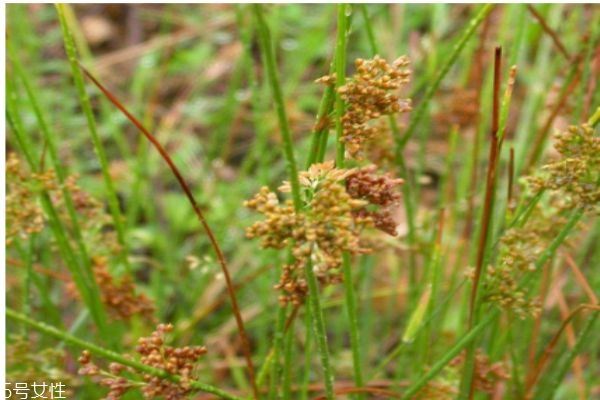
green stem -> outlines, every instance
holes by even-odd
[[[343,100],[339,94],[339,90],[345,83],[346,53],[346,31],[347,27],[346,4],[338,4],[338,21],[336,45],[335,67],[336,75],[335,83],[336,89],[335,98],[336,126],[336,164],[339,169],[344,167],[345,146],[343,140],[343,129],[342,118],[345,111],[345,105]]]
[[[66,170],[62,164],[59,157],[55,140],[55,133],[51,132],[41,107],[36,97],[35,90],[27,73],[14,51],[13,47],[9,41],[7,44],[7,48],[13,68],[22,82],[35,115],[56,174],[61,187],[61,190],[72,227],[72,231],[84,266],[83,271],[90,287],[97,286],[92,269],[92,265],[86,245],[82,235],[79,220],[71,194],[65,183],[67,176]]]
[[[76,254],[68,238],[67,230],[60,219],[57,211],[47,191],[43,191],[40,195],[42,207],[47,217],[52,232],[54,236],[61,256],[70,272],[71,276],[84,303],[88,308],[102,336],[115,343],[107,328],[106,315],[98,290],[97,285],[91,285],[96,282],[89,280],[80,263],[80,258]],[[32,152],[33,147],[24,129],[23,124],[17,112],[15,103],[17,96],[9,81],[7,85],[6,108],[6,116],[21,152],[24,156],[30,168],[34,173],[39,171],[38,165]]]
[[[346,52],[346,42],[348,18],[346,14],[347,4],[338,4],[338,20],[335,63],[336,77],[335,109],[336,113],[336,164],[338,168],[344,168],[345,160],[345,148],[343,140],[343,127],[342,120],[345,110],[345,104],[339,93],[339,88],[345,84]],[[352,352],[355,385],[362,388],[364,384],[362,370],[362,359],[360,349],[360,340],[358,319],[356,301],[353,282],[350,255],[344,251],[342,262],[342,266],[344,279],[345,299],[348,319],[350,327],[350,337]]]
[[[306,164],[306,170],[314,163],[318,161],[322,161],[323,159],[327,144],[329,125],[329,115],[333,107],[334,101],[334,90],[333,86],[329,85],[326,88],[317,113],[317,123],[314,129],[312,136],[310,149]]]
[[[273,354],[270,365],[270,373],[269,400],[275,399],[277,397],[278,389],[278,381],[280,366],[280,356],[283,345],[285,332],[285,323],[287,311],[287,307],[280,306],[277,315],[277,322],[274,341]]]
[[[334,398],[333,385],[334,381],[332,368],[330,364],[328,346],[323,311],[320,302],[318,284],[310,258],[306,265],[305,270],[309,291],[309,301],[312,309],[311,312],[313,319],[313,326],[321,359],[324,375],[326,400],[331,400]]]
[[[264,16],[261,4],[254,4],[253,9],[257,22],[257,27],[259,39],[264,56],[265,67],[275,104],[278,120],[283,142],[283,148],[288,170],[291,186],[294,206],[297,211],[302,207],[301,203],[300,188],[298,173],[294,152],[294,145],[286,114],[285,105],[277,71],[273,46],[269,29]]]
[[[490,12],[494,5],[492,4],[485,4],[469,22],[467,27],[456,44],[448,57],[443,63],[441,68],[431,84],[426,91],[422,101],[413,113],[407,129],[403,137],[398,140],[397,144],[396,153],[398,158],[409,140],[415,132],[434,94],[437,90],[441,82],[457,59],[468,41],[474,33],[477,28]]]
[[[80,348],[85,349],[96,355],[104,358],[132,368],[140,372],[178,383],[183,379],[177,375],[172,375],[163,370],[152,367],[124,356],[116,352],[104,348],[97,345],[80,339],[54,327],[31,319],[24,315],[7,307],[6,312],[7,317],[24,324],[42,333],[53,337]],[[241,400],[241,398],[230,394],[215,387],[196,381],[189,382],[191,388],[208,393],[214,394],[224,399],[235,400]]]
[[[590,336],[595,334],[596,338],[598,333],[598,332],[593,329],[600,315],[600,312],[596,311],[588,320],[584,327],[583,327],[575,345],[561,357],[560,361],[556,363],[557,367],[543,375],[544,380],[538,384],[538,392],[535,396],[535,399],[550,400],[554,398],[556,391],[571,367],[575,358],[582,349],[582,347],[586,344],[597,342],[597,340],[590,340]]]
[[[305,330],[306,328],[305,337],[304,350],[305,354],[304,358],[303,375],[301,383],[300,398],[302,400],[308,400],[308,386],[310,381],[311,369],[311,363],[312,337],[311,333],[312,327],[312,315],[310,307],[305,307]]]
[[[302,207],[297,167],[294,154],[293,142],[286,115],[285,106],[277,72],[274,52],[269,29],[263,14],[262,6],[254,3],[253,10],[256,18],[259,39],[264,56],[265,68],[268,79],[273,95],[283,142],[283,147],[289,172],[294,208],[298,212]],[[309,288],[309,300],[313,309],[314,326],[318,342],[324,374],[325,386],[327,399],[333,399],[333,375],[329,360],[328,347],[323,314],[320,304],[318,284],[310,260],[305,266],[305,273]]]
[[[409,399],[440,372],[445,366],[480,334],[487,325],[496,320],[500,314],[500,309],[496,309],[490,310],[484,318],[464,335],[449,351],[420,378],[414,383],[408,387],[402,398],[403,399]],[[578,209],[573,212],[565,225],[559,233],[542,254],[538,258],[535,263],[536,269],[539,270],[555,253],[558,248],[564,241],[568,235],[576,225],[583,215],[583,209]],[[522,289],[528,285],[535,275],[530,274],[519,283],[518,289]]]
[[[94,147],[99,160],[107,192],[107,198],[109,207],[117,235],[118,242],[122,248],[120,255],[121,261],[128,271],[130,270],[129,262],[127,257],[128,249],[125,237],[125,228],[122,221],[122,217],[116,192],[109,170],[109,165],[107,156],[96,126],[94,114],[89,97],[86,91],[83,76],[78,64],[77,53],[73,37],[68,25],[63,4],[57,4],[56,7],[60,22],[66,53],[70,64],[73,77],[83,111],[84,111]]]
[[[491,322],[499,315],[499,310],[494,310],[483,320],[466,334],[439,360],[420,378],[416,382],[409,386],[403,395],[402,399],[410,399],[425,385],[432,379],[455,357]]]

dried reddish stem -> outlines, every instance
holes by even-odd
[[[532,15],[540,24],[542,28],[551,38],[553,42],[560,52],[567,60],[571,60],[571,56],[563,44],[558,35],[547,23],[543,16],[531,5],[527,5],[528,10]]]
[[[566,328],[570,322],[579,312],[587,309],[600,311],[600,305],[585,304],[581,304],[575,308],[562,323],[561,326],[546,347],[537,364],[531,379],[526,388],[526,399],[530,399],[533,394],[533,389],[538,379],[551,356],[555,348],[562,333]]]
[[[234,287],[225,258],[213,232],[206,220],[188,185],[179,170],[166,150],[158,141],[141,123],[137,118],[133,116],[117,98],[110,92],[88,71],[81,64],[80,67],[85,74],[120,111],[137,127],[152,144],[160,154],[171,170],[183,190],[208,237],[211,244],[215,252],[223,273],[230,298],[240,337],[242,341],[242,346],[247,365],[250,381],[256,398],[258,398],[258,391],[255,380],[255,371],[251,357],[250,344],[244,325],[239,306],[236,297]]]
[[[492,121],[490,136],[489,160],[487,173],[485,199],[478,245],[476,265],[470,301],[469,326],[472,326],[473,322],[477,295],[478,288],[481,277],[487,239],[492,211],[494,189],[498,155],[498,140],[499,118],[500,100],[501,58],[502,51],[501,47],[496,47],[495,51],[494,68],[494,75],[493,98]]]

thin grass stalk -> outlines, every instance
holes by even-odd
[[[73,78],[81,104],[82,109],[86,117],[87,122],[96,154],[97,154],[106,188],[108,205],[113,219],[118,241],[122,249],[120,256],[121,261],[126,268],[130,270],[129,262],[127,257],[128,251],[128,246],[126,240],[126,235],[115,187],[110,174],[108,159],[103,145],[97,130],[93,111],[89,97],[86,91],[83,76],[78,66],[77,53],[73,37],[69,28],[65,14],[64,4],[57,4],[56,7],[60,22],[65,49],[71,68]]]
[[[53,326],[33,320],[28,317],[9,308],[6,308],[6,316],[11,319],[20,323],[27,325],[43,334],[50,336],[63,341],[71,345],[87,350],[91,353],[106,359],[132,368],[140,372],[161,378],[169,380],[176,383],[181,382],[182,378],[177,375],[172,375],[163,370],[152,367],[139,362],[115,352],[78,338]],[[196,381],[192,381],[189,386],[194,389],[219,396],[220,398],[232,400],[242,400],[242,398],[235,396],[213,386]]]
[[[298,176],[298,171],[294,151],[294,145],[291,132],[288,121],[282,91],[277,72],[277,68],[273,46],[269,29],[263,13],[262,6],[257,3],[252,6],[256,20],[259,39],[264,56],[265,69],[274,100],[277,115],[283,142],[283,149],[289,176],[294,206],[296,210],[300,210],[302,206],[300,192],[300,186]]]
[[[308,400],[308,395],[309,391],[308,387],[310,382],[311,370],[311,359],[312,361],[311,353],[313,345],[311,332],[312,330],[312,317],[311,312],[312,312],[310,307],[305,307],[305,328],[304,357],[303,374],[301,383],[300,396],[300,400]]]
[[[61,221],[48,193],[44,191],[40,196],[42,207],[48,219],[49,224],[56,241],[60,254],[66,265],[84,303],[89,310],[101,336],[107,338],[113,346],[117,343],[108,330],[106,313],[103,306],[97,286],[92,286],[95,281],[91,282],[84,271],[74,250],[69,241],[66,228]],[[16,93],[12,89],[10,83],[7,87],[6,106],[6,115],[21,152],[24,156],[32,172],[38,172],[39,168],[31,151],[33,147],[25,133],[22,122],[15,108]]]
[[[581,304],[574,309],[562,323],[559,329],[552,338],[539,358],[532,375],[528,382],[526,389],[526,398],[532,398],[533,393],[532,392],[535,384],[539,378],[552,354],[562,333],[567,327],[573,318],[580,312],[584,310],[589,310],[600,311],[600,306],[592,304]]]
[[[550,400],[554,398],[555,393],[571,366],[574,359],[580,352],[584,344],[589,343],[590,335],[597,333],[593,330],[600,314],[600,312],[596,311],[588,320],[585,326],[581,329],[580,334],[573,348],[566,352],[556,364],[555,368],[548,372],[543,377],[544,379],[537,385],[538,389],[535,393],[534,399],[545,400]]]
[[[227,289],[230,299],[240,338],[242,342],[242,348],[247,365],[248,373],[255,397],[258,398],[258,389],[256,385],[254,365],[251,356],[250,343],[245,328],[236,296],[234,287],[224,255],[217,241],[215,236],[197,202],[188,184],[169,154],[166,150],[157,140],[154,135],[147,130],[125,107],[119,100],[82,66],[79,66],[85,74],[98,88],[127,118],[151,143],[159,153],[170,169],[184,192],[196,215],[208,237],[209,241],[215,252],[224,277]]]
[[[500,315],[500,310],[496,308],[489,311],[485,317],[481,320],[471,329],[443,356],[420,378],[407,389],[402,398],[408,400],[440,372],[445,366],[480,334],[487,325],[496,320]],[[558,248],[563,242],[579,221],[583,215],[583,209],[578,209],[573,211],[567,222],[558,234],[550,244],[537,259],[534,264],[537,270],[542,266],[554,255]],[[526,287],[530,282],[534,275],[527,275],[520,283],[518,289]]]
[[[572,56],[570,55],[556,31],[553,30],[548,24],[544,17],[530,4],[526,5],[528,10],[531,14],[539,23],[543,30],[551,37],[552,41],[559,51],[565,58],[568,62],[572,60]]]
[[[417,339],[425,329],[439,314],[445,310],[447,304],[462,287],[465,284],[466,280],[465,280],[452,289],[451,289],[444,299],[437,306],[415,331],[413,335]],[[408,343],[404,341],[401,341],[377,366],[371,374],[369,380],[377,377],[383,373],[384,368],[397,358],[398,358],[404,348]]]
[[[280,306],[277,315],[277,323],[275,331],[275,335],[273,349],[273,356],[270,362],[269,375],[269,392],[268,399],[272,400],[279,397],[278,394],[279,388],[278,384],[279,380],[280,361],[280,357],[284,343],[285,329],[285,323],[287,312],[287,307]]]
[[[418,107],[414,110],[408,127],[403,137],[398,141],[396,151],[396,157],[399,157],[407,143],[415,132],[434,94],[437,90],[441,82],[457,59],[468,41],[474,33],[477,28],[488,15],[495,5],[487,4],[480,8],[476,15],[470,20],[467,27],[454,47],[451,53],[443,63],[439,71],[430,86],[428,86],[424,96]]]
[[[485,269],[483,268],[489,234],[493,220],[493,209],[495,197],[496,177],[496,172],[498,160],[499,144],[500,100],[501,62],[502,51],[501,47],[496,47],[494,61],[493,98],[489,156],[485,196],[477,250],[476,263],[469,303],[468,327],[472,327],[477,318],[477,314],[480,306],[478,291],[478,286],[484,275]],[[473,377],[475,356],[475,342],[471,342],[467,350],[461,385],[461,399],[465,394],[468,387],[468,398],[473,399],[475,390]]]
[[[412,398],[417,393],[432,379],[455,357],[481,333],[483,329],[499,315],[499,310],[494,310],[485,318],[472,328],[446,353],[420,378],[406,389],[402,397],[403,400],[407,400]]]
[[[491,135],[485,196],[485,200],[481,218],[481,223],[478,227],[476,234],[479,238],[478,244],[475,248],[476,252],[476,270],[471,289],[471,294],[468,301],[468,326],[472,327],[476,320],[477,304],[477,288],[482,270],[487,248],[488,236],[490,229],[489,225],[492,218],[495,187],[495,173],[499,151],[498,139],[499,121],[499,91],[500,69],[500,59],[499,48],[496,49],[495,66],[493,72],[493,86],[492,97],[493,101],[492,110],[492,120]],[[462,398],[466,397],[466,391],[470,390],[475,358],[475,349],[476,345],[474,342],[469,345],[467,352],[460,389]],[[467,214],[468,221],[473,213],[473,199],[474,193],[471,193],[469,201],[469,208]],[[477,169],[476,164],[477,158],[474,153],[472,160],[473,163],[472,168]],[[468,224],[469,228],[464,231],[465,237],[470,231],[470,224]],[[471,190],[474,190],[475,184],[471,184]]]
[[[537,133],[533,139],[533,144],[531,147],[530,156],[527,162],[525,169],[526,172],[532,169],[539,160],[543,153],[544,148],[553,123],[571,95],[579,82],[581,74],[579,67],[579,62],[574,62],[574,63],[562,89],[558,100],[544,124],[542,128]]]
[[[60,160],[54,138],[55,134],[51,132],[41,107],[37,100],[34,88],[26,71],[14,51],[9,41],[7,42],[7,49],[15,71],[22,82],[35,115],[44,140],[44,145],[50,156],[56,175],[61,187],[61,191],[64,198],[66,207],[72,226],[72,230],[77,248],[80,254],[79,260],[82,260],[82,271],[85,275],[91,288],[98,292],[96,281],[93,273],[91,259],[81,231],[79,220],[80,218],[77,214],[71,193],[64,184],[67,178],[67,173]]]
[[[492,123],[490,135],[490,143],[489,158],[484,206],[482,217],[481,229],[478,243],[478,247],[475,271],[470,300],[469,326],[472,326],[474,319],[475,308],[479,282],[482,278],[483,272],[483,264],[491,219],[492,219],[495,188],[496,171],[498,158],[498,137],[499,125],[500,97],[499,99],[501,72],[501,56],[502,52],[501,47],[496,47],[495,52],[494,81],[492,119]]]
[[[345,148],[343,140],[343,127],[342,120],[345,110],[345,104],[339,93],[339,88],[345,85],[346,51],[346,45],[348,18],[346,14],[347,4],[339,4],[337,17],[338,24],[337,31],[335,65],[336,77],[336,93],[335,97],[336,127],[336,164],[338,168],[344,168],[345,164]],[[348,253],[344,252],[342,260],[342,267],[344,279],[345,300],[350,331],[350,337],[353,361],[354,377],[355,384],[358,388],[363,387],[364,383],[362,371],[362,361],[360,345],[360,339],[356,300],[352,275],[351,259]]]
[[[509,208],[513,198],[514,184],[514,147],[511,146],[509,156],[508,172],[507,193],[507,206],[508,204]]]
[[[294,207],[299,212],[302,207],[298,174],[293,148],[293,142],[287,119],[284,102],[276,66],[274,52],[269,29],[265,19],[261,5],[255,4],[253,9],[257,22],[258,35],[264,57],[266,71],[273,95],[283,142],[283,148],[289,173]],[[314,273],[312,264],[309,259],[305,266],[305,271],[309,292],[309,301],[312,308],[313,322],[324,374],[325,388],[328,399],[333,399],[333,374],[330,362],[323,312],[320,304],[318,283]]]
[[[333,388],[334,382],[333,370],[330,363],[326,330],[322,308],[320,303],[318,283],[313,268],[312,262],[310,258],[306,265],[305,272],[307,276],[307,283],[309,287],[309,299],[312,308],[313,326],[314,329],[324,374],[325,391],[327,400],[332,400],[334,396]]]
[[[338,4],[337,19],[337,32],[336,45],[335,68],[336,75],[335,84],[336,89],[335,98],[335,109],[336,119],[335,123],[336,133],[336,166],[339,168],[344,168],[345,152],[345,144],[343,140],[343,125],[342,120],[345,110],[345,105],[344,101],[339,93],[339,89],[345,85],[346,77],[345,68],[346,70],[346,40],[347,36],[346,31],[347,27],[346,4]]]
[[[294,345],[295,341],[294,342],[295,337],[294,326],[295,318],[291,318],[289,324],[286,330],[286,334],[284,340],[284,362],[282,382],[283,392],[283,399],[290,399],[292,391],[292,379],[293,381],[292,367],[294,363],[295,349]]]
[[[306,162],[306,170],[314,163],[318,161],[322,161],[321,154],[324,156],[327,144],[327,140],[330,121],[330,114],[333,108],[335,96],[333,86],[329,85],[325,88],[324,94],[321,100],[317,114],[317,122],[314,127],[313,130],[309,155]]]
[[[79,217],[77,214],[71,193],[65,185],[67,177],[67,173],[60,160],[54,139],[55,133],[51,132],[41,107],[36,97],[34,88],[28,75],[14,51],[9,41],[7,47],[14,69],[24,86],[30,103],[44,139],[44,154],[46,149],[50,156],[56,175],[61,187],[61,192],[65,201],[65,205],[71,222],[72,233],[74,237],[74,241],[79,252],[77,259],[81,264],[79,270],[85,280],[88,290],[88,297],[93,304],[95,311],[93,312],[94,318],[97,324],[105,325],[106,316],[103,310],[100,290],[96,281],[92,268],[91,258],[84,240],[79,222]],[[34,172],[44,168],[34,166],[35,162],[31,161],[30,166]],[[14,104],[11,100],[11,106],[14,110]],[[64,228],[64,237],[68,236]],[[110,341],[115,344],[116,340]]]

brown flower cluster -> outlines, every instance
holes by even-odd
[[[492,363],[487,355],[483,353],[480,349],[477,349],[474,366],[474,381],[473,383],[476,390],[485,393],[490,394],[494,393],[497,385],[503,381],[507,380],[510,376],[508,372],[505,363],[501,362]],[[464,363],[465,353],[463,353],[450,362],[450,366],[457,366]]]
[[[26,239],[30,234],[40,232],[44,227],[45,218],[42,210],[38,202],[38,196],[41,191],[53,191],[58,188],[54,171],[50,170],[40,173],[33,173],[25,170],[22,165],[21,161],[15,153],[10,153],[6,162],[6,244],[9,245],[17,238]]]
[[[507,230],[500,240],[500,257],[496,266],[488,266],[486,280],[487,294],[487,300],[505,309],[510,310],[523,319],[529,316],[537,316],[541,311],[541,304],[539,300],[528,295],[526,289],[520,288],[518,282],[524,274],[536,270],[535,262],[547,247],[552,239],[565,222],[564,218],[558,215],[555,209],[549,207],[545,210],[538,206],[533,211],[528,223],[524,226]]]
[[[372,219],[375,227],[393,236],[397,234],[396,230],[397,224],[394,218],[394,212],[397,208],[401,200],[401,196],[397,189],[398,186],[403,183],[403,179],[393,178],[390,173],[384,174],[376,174],[376,165],[371,165],[350,171],[346,179],[346,189],[351,198],[367,200],[370,206],[374,206],[378,209],[372,211],[365,207],[355,211],[355,214],[363,218],[367,217]]]
[[[594,129],[586,123],[578,126],[570,126],[567,131],[557,135],[555,146],[560,155],[559,160],[550,163],[542,167],[542,174],[528,179],[535,192],[546,189],[561,195],[567,207],[584,207],[600,213],[600,136],[594,135]]]
[[[174,328],[169,324],[160,324],[155,331],[148,337],[140,338],[136,350],[140,357],[141,363],[151,367],[163,370],[172,375],[177,375],[181,379],[177,382],[147,374],[142,375],[143,383],[132,381],[122,376],[122,372],[136,372],[132,368],[116,363],[110,363],[108,371],[103,370],[91,361],[91,356],[88,351],[84,351],[79,359],[82,366],[79,372],[83,375],[100,377],[100,383],[110,389],[105,400],[114,400],[119,399],[130,389],[140,386],[145,399],[163,398],[167,400],[175,400],[183,398],[191,392],[190,383],[194,378],[193,374],[195,365],[200,357],[206,353],[206,348],[202,346],[171,347],[165,344],[165,336]]]
[[[377,56],[369,60],[359,59],[355,61],[356,72],[346,83],[337,90],[347,106],[342,120],[343,130],[343,139],[351,156],[357,157],[365,143],[373,140],[378,133],[378,128],[371,124],[383,116],[406,112],[411,109],[409,99],[400,99],[398,95],[394,93],[404,84],[408,82],[410,74],[408,68],[409,62],[407,57],[400,57],[390,65],[385,59]],[[331,75],[318,79],[317,82],[329,85],[335,84],[335,76]]]
[[[343,181],[352,171],[335,169],[332,161],[320,164],[314,164],[309,170],[300,174],[300,182],[303,188],[304,204],[302,212],[296,212],[290,199],[281,205],[276,194],[264,187],[250,200],[245,202],[245,206],[264,215],[264,219],[255,223],[246,230],[247,237],[251,238],[260,237],[262,246],[266,248],[283,248],[291,244],[294,262],[285,266],[277,288],[283,292],[280,298],[282,304],[292,303],[301,304],[308,290],[303,271],[305,264],[310,260],[317,276],[321,283],[328,284],[339,282],[342,278],[340,269],[343,253],[359,254],[367,251],[360,243],[359,234],[362,229],[371,223],[370,218],[362,216],[356,212],[369,204],[364,200],[354,199],[345,189]],[[289,192],[290,188],[287,182],[278,189],[283,193]]]
[[[154,312],[155,310],[152,302],[145,294],[137,294],[135,284],[130,276],[124,276],[117,279],[110,273],[108,259],[102,256],[95,256],[91,258],[94,277],[98,285],[102,302],[107,308],[111,316],[117,319],[124,320],[130,320],[134,315],[138,315],[150,322],[155,322]],[[75,299],[79,295],[73,282],[69,281],[66,286],[66,290],[69,295]]]
[[[149,321],[154,321],[154,306],[148,297],[143,294],[136,294],[136,288],[130,276],[125,276],[118,280],[113,277],[109,271],[106,257],[93,257],[93,272],[101,292],[102,302],[106,305],[113,316],[126,321],[135,315],[139,315]]]

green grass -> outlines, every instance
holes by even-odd
[[[586,285],[599,294],[598,206],[557,209],[551,189],[535,196],[526,187],[525,178],[556,157],[554,134],[587,121],[598,129],[600,99],[593,64],[600,39],[600,8],[595,5],[533,5],[537,16],[525,5],[370,5],[352,4],[90,6],[7,5],[6,151],[18,154],[25,172],[55,171],[57,189],[31,187],[31,202],[44,213],[44,230],[18,236],[6,247],[7,347],[10,356],[23,338],[37,354],[54,347],[65,354],[54,368],[73,378],[70,383],[77,398],[101,398],[107,391],[93,379],[77,377],[76,359],[83,348],[91,351],[99,366],[114,362],[178,383],[182,378],[142,363],[135,355],[137,339],[150,334],[158,323],[173,323],[172,345],[207,345],[208,353],[199,360],[191,389],[224,398],[298,399],[375,398],[379,389],[382,396],[412,399],[437,385],[452,393],[449,398],[486,399],[494,395],[475,389],[472,377],[481,353],[511,374],[492,389],[502,398],[577,399],[595,398],[599,385],[597,310],[593,307],[578,312],[562,332],[538,379],[530,380],[568,312],[593,303]],[[265,185],[273,191],[284,181],[290,181],[292,206],[297,213],[305,212],[307,191],[301,185],[301,172],[318,162],[335,161],[337,167],[355,168],[374,161],[352,159],[344,149],[342,118],[347,106],[336,90],[355,74],[354,59],[369,59],[377,53],[390,62],[405,54],[411,60],[411,82],[401,89],[401,97],[412,99],[412,112],[382,119],[390,129],[389,161],[375,160],[380,170],[404,179],[402,201],[397,210],[398,237],[368,228],[360,235],[374,250],[365,255],[344,254],[340,272],[344,282],[323,288],[311,260],[302,269],[309,291],[304,305],[280,307],[276,288],[283,265],[293,259],[292,244],[280,250],[262,249],[259,240],[246,239],[244,230],[260,217],[242,205]],[[503,239],[511,228],[536,229],[552,212],[554,233],[532,257],[533,270],[518,276],[518,289],[545,298],[541,316],[523,318],[486,300],[491,288],[488,266],[498,266],[506,251]],[[154,304],[154,321],[137,316],[120,320],[104,297],[106,286],[96,279],[95,259],[106,256],[109,273],[117,281],[129,277],[137,295],[143,294]],[[83,74],[82,65],[154,135],[190,187],[189,197],[176,185],[169,166],[125,115]],[[487,176],[493,115],[494,49],[503,47],[496,109],[499,146],[495,175]],[[37,380],[52,380],[43,362],[30,366],[9,357],[7,381],[28,380],[34,370]],[[80,188],[99,202],[103,219],[94,219],[82,209],[82,199],[67,183],[75,174]],[[467,273],[472,266],[480,268],[480,282],[475,293]],[[336,73],[336,86],[315,84],[318,77]],[[513,92],[506,92],[511,66],[517,67]],[[249,339],[250,353],[244,358],[242,322]],[[229,292],[222,266],[231,277],[233,292]],[[139,391],[131,391],[124,399],[143,398]],[[8,214],[8,229],[21,223]],[[567,258],[574,260],[579,275],[567,266]],[[9,184],[7,205],[15,209]],[[511,148],[514,153],[513,177],[509,168]],[[130,373],[131,382],[142,380],[141,375]],[[468,116],[465,107],[475,107],[475,115]],[[256,365],[256,380],[247,368]],[[187,199],[197,202],[196,214]],[[94,34],[108,35],[99,42]]]

